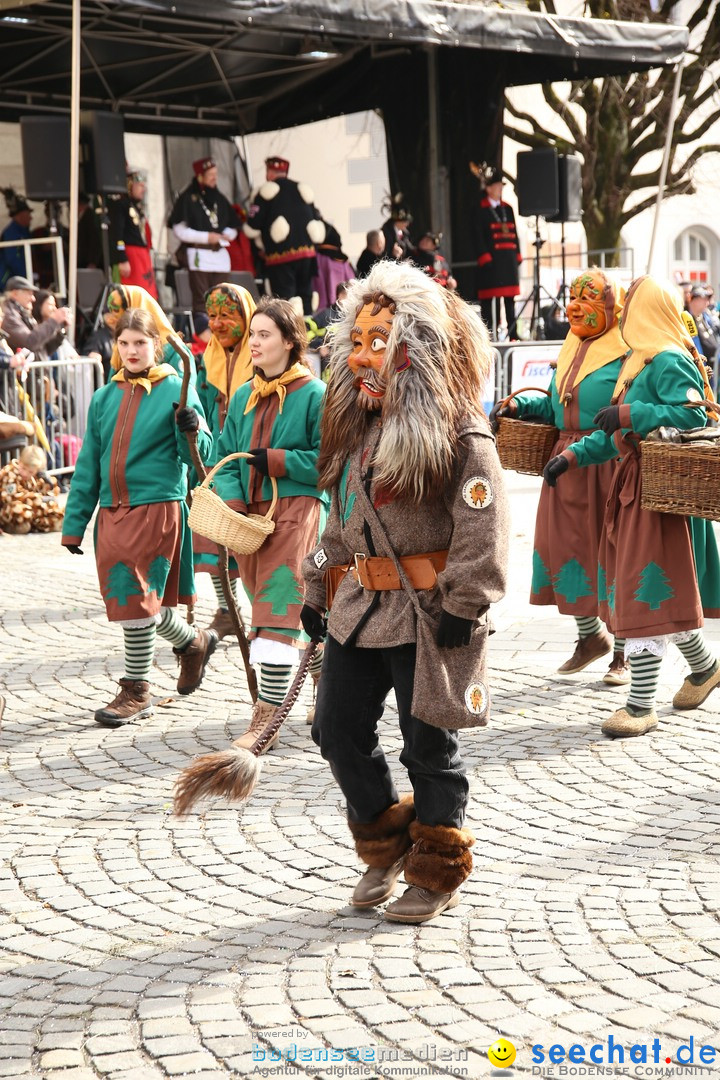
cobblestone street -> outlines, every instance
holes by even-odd
[[[625,699],[625,689],[601,683],[609,658],[570,678],[554,674],[573,649],[574,621],[527,603],[538,479],[506,474],[514,502],[509,596],[493,612],[497,632],[491,640],[493,714],[490,728],[462,734],[471,780],[470,826],[476,834],[475,867],[457,908],[424,927],[391,925],[378,910],[357,911],[347,905],[359,872],[337,789],[306,728],[307,685],[266,761],[256,792],[244,809],[216,803],[180,821],[171,812],[172,787],[179,771],[197,754],[223,748],[247,726],[251,707],[236,643],[228,638],[215,653],[202,688],[187,699],[175,696],[176,664],[170,646],[158,638],[154,716],[115,731],[95,726],[92,712],[111,699],[122,668],[121,633],[106,621],[88,538],[82,559],[63,552],[57,536],[2,537],[3,583],[0,617],[0,676],[7,702],[2,731],[2,811],[0,905],[0,1077],[54,1080],[153,1080],[164,1077],[282,1076],[343,1077],[510,1076],[489,1063],[486,1049],[502,1035],[516,1046],[515,1075],[540,1074],[552,1045],[602,1047],[596,1070],[645,1076],[678,1066],[678,1048],[689,1045],[704,1076],[720,1075],[700,1047],[719,1044],[720,1023],[720,692],[695,712],[674,713],[669,703],[685,672],[676,648],[663,664],[656,731],[644,738],[612,741],[600,735],[600,725]],[[206,626],[216,605],[207,577],[199,580],[198,623]],[[397,756],[396,715],[389,708],[381,726],[384,745]],[[647,1066],[628,1060],[632,1044],[647,1045]],[[608,1064],[608,1038],[626,1049]],[[720,647],[720,623],[711,622],[708,637]],[[309,1060],[325,1047],[327,1061]]]

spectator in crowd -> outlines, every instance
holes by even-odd
[[[180,262],[185,260],[190,273],[189,279],[192,292],[193,312],[204,313],[204,298],[210,288],[223,281],[231,265],[228,249],[231,242],[236,238],[240,222],[230,202],[218,188],[218,167],[213,157],[204,157],[193,162],[194,179],[176,200],[170,215],[169,224],[174,234],[181,243],[183,254],[178,256]]]
[[[26,349],[33,353],[36,360],[45,360],[58,347],[72,321],[72,311],[67,307],[55,308],[44,322],[38,323],[33,314],[33,304],[37,290],[33,284],[22,276],[14,276],[7,281],[5,291],[5,301],[2,322],[2,329],[7,337],[8,343],[13,350]]]
[[[404,198],[401,192],[384,201],[383,210],[389,215],[381,228],[385,238],[385,251],[390,258],[400,261],[411,259],[414,248],[408,231],[413,219],[411,214],[404,202]]]
[[[0,235],[0,241],[5,242],[16,240],[31,239],[30,223],[33,211],[23,197],[16,195],[9,205],[10,220]],[[26,273],[26,265],[24,251],[22,246],[0,248],[0,288],[7,290],[7,283],[10,278],[22,276]]]
[[[0,469],[0,527],[5,533],[26,534],[31,531],[44,533],[58,531],[62,528],[63,512],[58,502],[59,490],[56,480],[46,472],[46,454],[39,446],[31,445],[23,448],[19,457]]]
[[[324,378],[328,365],[330,354],[330,339],[333,324],[341,317],[341,303],[345,299],[350,282],[342,281],[336,287],[336,298],[333,304],[316,312],[311,319],[305,319],[308,326],[308,362],[315,374],[319,377]]]
[[[264,271],[274,296],[295,302],[305,315],[310,315],[313,309],[312,299],[313,281],[317,273],[316,245],[325,241],[326,228],[321,216],[314,204],[314,196],[310,186],[288,179],[290,164],[287,160],[277,156],[266,158],[266,181],[253,195],[244,232],[263,249]]]
[[[512,207],[501,198],[504,184],[501,170],[495,167],[471,163],[471,170],[478,178],[482,186],[481,197],[474,216],[474,228],[478,270],[477,274],[478,286],[477,296],[480,303],[481,314],[493,337],[497,337],[501,321],[501,304],[504,304],[508,338],[515,338],[515,298],[519,293],[519,268],[521,257]]]
[[[110,232],[110,259],[114,280],[126,285],[137,285],[145,289],[153,298],[158,299],[158,295],[152,259],[152,233],[145,213],[144,202],[147,187],[147,177],[145,171],[128,166],[126,172],[127,190],[125,194],[113,196],[109,202]]]
[[[26,371],[31,358],[27,351],[15,353],[10,349],[5,332],[0,329],[0,371],[15,370],[21,369]]]
[[[381,230],[370,230],[366,235],[366,246],[357,261],[357,278],[366,277],[374,265],[384,257],[386,249],[385,233]]]
[[[109,312],[104,312],[100,323],[87,334],[82,343],[82,354],[102,363],[105,382],[111,376],[111,359],[114,343],[113,333],[108,323]]]
[[[324,221],[326,233],[324,241],[316,246],[317,274],[313,282],[313,292],[316,296],[316,311],[330,308],[336,302],[338,286],[355,276],[354,268],[342,248],[342,241],[336,227]]]
[[[689,298],[686,304],[686,309],[694,319],[697,329],[697,337],[699,341],[699,351],[709,362],[714,360],[720,345],[720,340],[714,330],[707,313],[707,293],[704,287],[696,285],[692,287]]]
[[[228,251],[230,258],[230,269],[234,271],[249,272],[254,278],[256,274],[255,259],[252,243],[241,227],[234,239],[230,241]],[[235,212],[240,223],[244,224],[247,219],[247,211],[239,204],[232,204],[232,208]]]
[[[413,261],[431,277],[444,287],[453,290],[457,288],[457,283],[451,272],[450,266],[446,258],[440,253],[439,248],[442,238],[442,233],[425,232],[418,242]]]

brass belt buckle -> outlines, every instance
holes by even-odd
[[[357,553],[357,551],[354,555],[354,566],[356,579],[362,588],[365,589],[365,587],[363,583],[360,575],[359,560],[364,562],[367,558],[367,555],[363,553]]]

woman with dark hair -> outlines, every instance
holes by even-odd
[[[89,409],[86,433],[75,470],[66,508],[62,543],[72,554],[83,554],[80,546],[87,526],[99,504],[94,541],[99,582],[109,620],[124,628],[125,670],[117,697],[95,713],[95,722],[113,728],[152,714],[149,677],[153,661],[156,632],[172,643],[180,665],[177,693],[186,696],[198,688],[218,639],[213,630],[197,630],[179,617],[176,604],[195,598],[191,537],[187,522],[187,469],[192,465],[185,431],[197,431],[198,451],[207,458],[213,445],[194,387],[189,388],[187,407],[177,408],[182,386],[175,369],[162,362],[162,342],[151,313],[131,308],[122,315],[115,328],[115,342],[121,365],[110,381],[94,393]]]
[[[315,546],[326,517],[327,496],[317,488],[317,460],[320,444],[320,417],[325,384],[311,375],[305,359],[306,325],[287,300],[263,299],[251,318],[249,339],[253,378],[238,388],[231,398],[216,455],[217,460],[240,450],[252,456],[233,460],[217,474],[216,491],[234,509],[243,513],[266,514],[272,495],[270,476],[276,479],[279,497],[274,515],[275,529],[255,554],[236,556],[240,577],[252,605],[252,626],[249,634],[251,662],[260,665],[260,686],[249,729],[234,744],[249,748],[287,692],[293,663],[308,640],[301,627],[300,615],[303,599],[301,563],[306,553]],[[319,677],[319,659],[311,673]]]

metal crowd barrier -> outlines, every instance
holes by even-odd
[[[519,342],[493,343],[493,354],[494,372],[490,379],[494,384],[494,403],[516,390],[529,385],[548,389],[552,374],[551,362],[556,361],[563,340]]]
[[[49,472],[59,477],[73,472],[77,455],[85,433],[88,410],[92,393],[104,383],[102,363],[88,356],[65,360],[33,362],[23,378],[17,369],[0,371],[0,410],[33,424],[36,433],[28,440],[43,447],[48,455]]]

